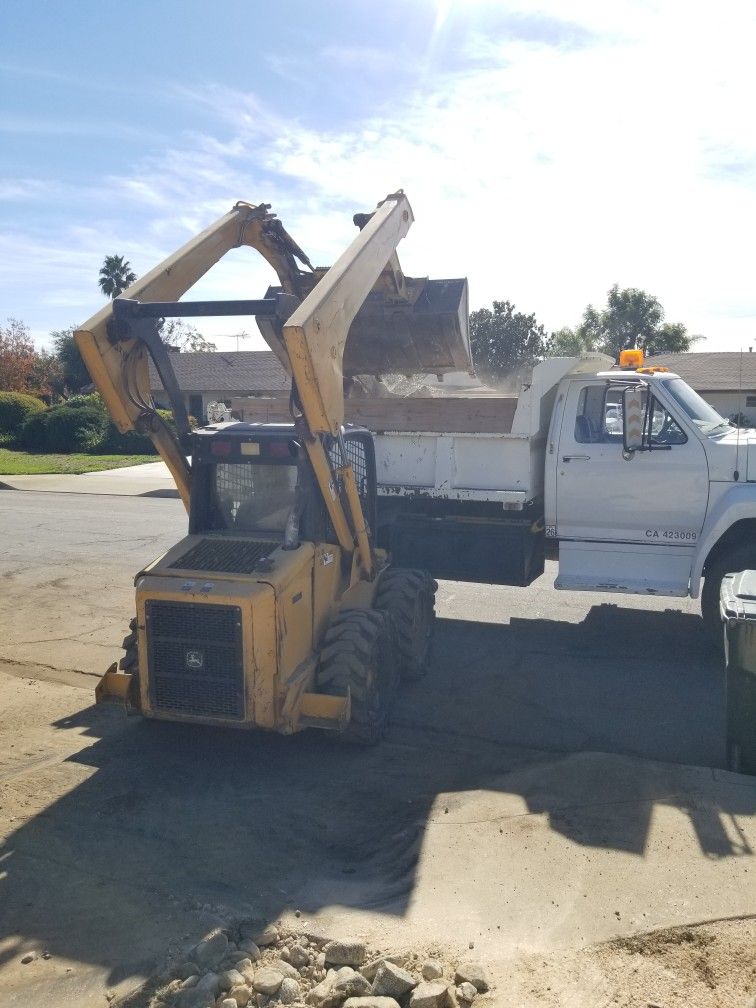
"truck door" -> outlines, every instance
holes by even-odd
[[[560,571],[556,587],[686,596],[694,550],[702,529],[708,501],[708,467],[704,449],[696,435],[666,409],[650,390],[651,451],[638,451],[627,457],[623,453],[621,391],[602,382],[574,382],[569,385],[560,431],[556,464],[556,533],[560,543]]]

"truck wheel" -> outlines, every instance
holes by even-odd
[[[356,609],[343,611],[334,619],[325,636],[317,679],[319,689],[328,695],[343,696],[351,693],[351,719],[342,734],[343,741],[373,746],[384,736],[398,681],[393,627],[390,620],[381,611]]]
[[[722,580],[726,574],[756,568],[756,545],[749,545],[724,552],[721,556],[716,557],[707,570],[701,595],[701,609],[705,631],[713,647],[720,651],[722,646],[723,630],[719,607],[720,592]]]
[[[381,577],[374,601],[375,608],[387,614],[393,620],[396,630],[398,663],[401,677],[410,680],[416,680],[424,676],[427,671],[435,620],[434,602],[437,583],[426,571],[400,568],[390,569]]]

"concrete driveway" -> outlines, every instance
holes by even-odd
[[[430,945],[474,950],[490,963],[505,1005],[568,1004],[542,980],[551,970],[587,1008],[612,1003],[605,973],[575,958],[599,942],[657,928],[754,913],[756,781],[724,772],[722,672],[707,656],[695,604],[642,598],[608,606],[606,597],[553,592],[548,575],[526,590],[442,583],[433,673],[404,691],[387,742],[373,750],[349,750],[315,732],[288,738],[153,723],[92,705],[93,676],[113,660],[131,612],[132,574],[184,532],[186,518],[178,501],[9,493],[0,495],[6,550],[0,565],[0,732],[0,829],[0,1006],[52,1003],[105,1005],[104,993],[125,991],[212,926],[242,914],[272,919],[299,909],[301,922],[365,936],[382,948]],[[19,963],[26,949],[49,952],[51,958]]]
[[[9,489],[44,492],[129,496],[149,496],[179,498],[176,485],[163,461],[76,475],[64,474],[53,474],[10,476],[0,475],[0,489]]]

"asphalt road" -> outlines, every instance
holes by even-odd
[[[187,519],[177,500],[0,492],[0,639],[2,831],[6,841],[0,851],[0,936],[0,1002],[0,1006],[41,1002],[53,994],[68,1004],[98,1003],[102,983],[118,988],[149,972],[165,950],[242,911],[271,919],[292,907],[387,939],[387,928],[408,939],[472,940],[494,957],[599,939],[621,932],[738,912],[753,903],[751,865],[756,792],[711,769],[724,766],[722,672],[707,653],[695,602],[554,592],[554,567],[528,590],[442,582],[433,670],[427,679],[404,689],[387,742],[372,750],[347,750],[329,736],[309,732],[292,738],[148,722],[91,704],[94,676],[115,659],[132,610],[132,575],[182,535]],[[14,965],[22,948],[50,948],[52,966],[39,965],[39,987]]]

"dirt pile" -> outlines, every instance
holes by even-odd
[[[334,940],[311,931],[296,932],[281,926],[244,922],[234,927],[212,932],[193,949],[186,960],[172,968],[169,975],[150,985],[151,995],[127,1000],[127,1006],[147,1005],[151,1008],[320,1008],[468,1008],[490,989],[484,968],[472,958],[464,963],[439,956],[438,949],[398,953],[370,948],[362,940]]]

